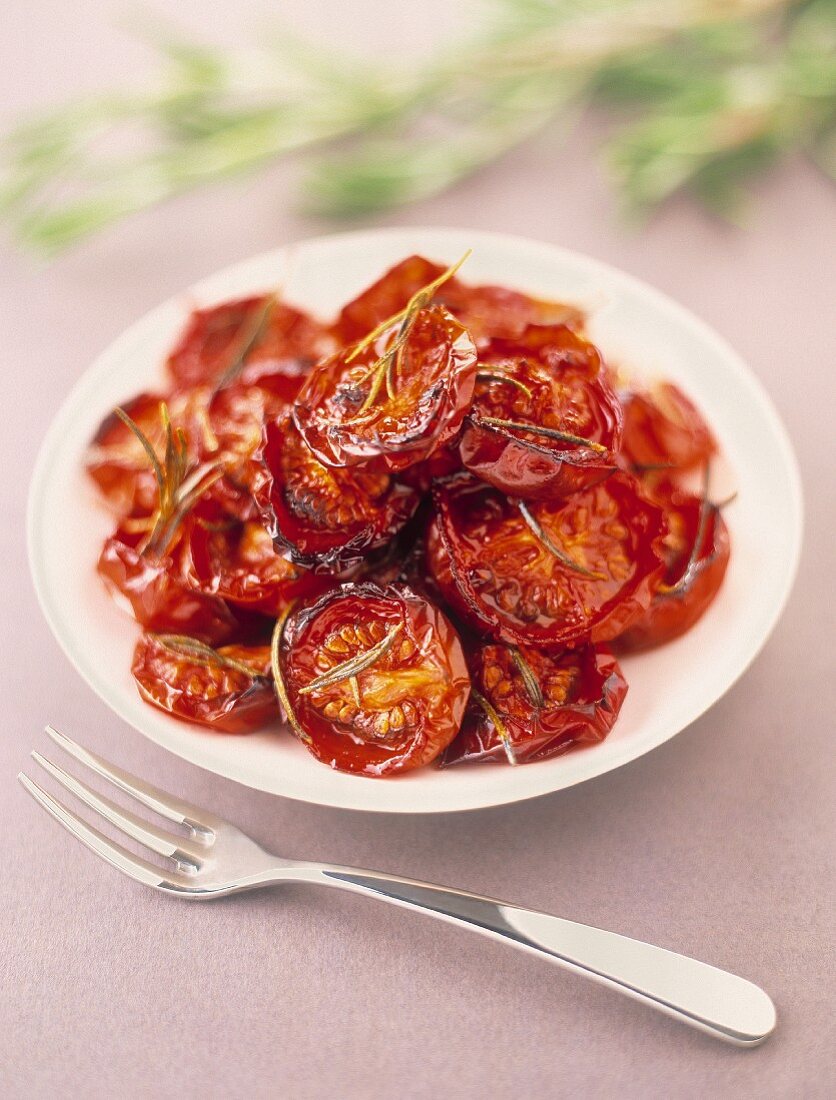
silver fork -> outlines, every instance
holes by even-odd
[[[60,784],[117,829],[169,862],[165,869],[134,854],[99,831],[21,772],[18,779],[48,813],[97,855],[135,881],[186,899],[209,899],[280,883],[311,883],[337,887],[431,915],[514,946],[611,987],[710,1034],[742,1046],[757,1045],[773,1031],[776,1020],[775,1007],[765,992],[750,982],[709,965],[641,941],[474,894],[378,872],[285,859],[269,853],[229,822],[160,790],[100,758],[50,726],[45,729],[53,741],[83,765],[155,813],[186,830],[178,836],[111,801],[34,750],[31,756]]]

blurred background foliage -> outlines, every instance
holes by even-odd
[[[535,136],[552,150],[557,182],[565,134],[589,108],[604,108],[610,121],[604,152],[627,214],[643,214],[684,188],[720,214],[736,219],[750,179],[787,154],[802,152],[836,178],[836,0],[484,0],[482,21],[421,62],[352,56],[273,24],[250,51],[204,46],[156,25],[144,33],[159,56],[158,70],[144,88],[101,94],[23,122],[0,143],[0,212],[21,244],[51,255],[123,217],[192,188],[260,168],[282,157],[304,156],[300,200],[305,209],[332,218],[352,218],[436,195]]]

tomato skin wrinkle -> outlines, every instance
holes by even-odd
[[[350,347],[316,366],[295,401],[293,414],[296,426],[317,459],[329,466],[350,466],[376,459],[387,469],[397,471],[427,459],[456,436],[472,400],[476,373],[476,349],[468,333],[456,319],[439,306],[418,311],[403,345],[393,360],[394,392],[387,396],[383,390],[365,412],[364,405],[368,402],[375,365],[385,351],[388,336],[380,339],[355,358]]]
[[[491,643],[473,645],[467,656],[474,686],[488,701],[501,721],[515,764],[529,763],[559,755],[577,746],[602,741],[615,724],[627,691],[627,682],[615,657],[604,647],[585,646],[553,655],[526,646],[521,652],[542,690],[538,706],[532,701],[510,647]],[[471,703],[460,733],[444,753],[442,766],[465,763],[489,762],[502,763],[509,759],[507,748],[486,711]]]
[[[369,551],[385,545],[403,526],[416,510],[420,498],[416,489],[398,481],[386,472],[363,469],[357,470],[326,467],[309,451],[290,417],[286,415],[278,420],[267,423],[259,456],[262,469],[254,490],[266,525],[279,552],[286,552],[294,562],[322,571],[330,572],[361,562]]]
[[[314,605],[295,611],[286,624],[281,647],[282,667],[292,707],[311,754],[338,770],[375,777],[399,774],[434,761],[459,732],[470,690],[470,680],[460,640],[451,623],[437,607],[404,585],[381,586],[367,582],[344,585],[320,598]],[[333,682],[341,666],[363,667],[352,686],[348,676]],[[383,654],[371,664],[350,660],[376,651]],[[312,691],[312,682],[325,685]]]
[[[555,648],[612,640],[648,608],[663,567],[662,541],[666,528],[663,510],[644,496],[634,478],[619,472],[598,485],[561,502],[532,506],[538,524],[569,556],[604,579],[582,575],[570,569],[538,541],[511,500],[473,478],[461,476],[435,486],[436,514],[430,527],[428,553],[430,568],[445,597],[470,626],[497,640]]]

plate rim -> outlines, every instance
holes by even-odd
[[[763,650],[786,607],[798,573],[803,543],[804,521],[803,485],[798,460],[788,433],[772,399],[753,370],[725,338],[695,313],[651,284],[607,262],[581,252],[535,238],[489,230],[442,226],[392,226],[351,230],[307,238],[246,257],[213,272],[147,310],[101,350],[65,394],[42,439],[30,480],[26,511],[26,538],[29,569],[39,606],[56,641],[76,672],[114,714],[144,737],[191,764],[250,789],[297,801],[329,808],[371,813],[426,814],[475,811],[539,798],[607,774],[648,753],[686,730],[731,690]],[[542,790],[511,790],[500,798],[458,798],[459,805],[365,805],[358,799],[310,796],[275,791],[225,773],[181,746],[168,745],[140,725],[102,690],[83,665],[70,637],[66,637],[52,606],[46,575],[37,558],[38,503],[48,483],[49,461],[61,438],[61,428],[77,402],[77,394],[111,371],[114,358],[136,343],[137,336],[180,301],[200,298],[211,284],[222,280],[233,281],[238,271],[274,260],[286,262],[296,249],[315,245],[325,247],[355,238],[381,240],[415,236],[417,249],[426,235],[459,237],[463,234],[511,247],[537,250],[584,269],[587,274],[612,278],[644,296],[707,342],[752,392],[780,450],[780,465],[786,477],[793,513],[792,538],[784,558],[781,589],[761,627],[760,637],[719,694],[702,706],[686,723],[649,744],[627,742],[619,755],[602,769],[570,777],[566,782],[547,784]],[[365,785],[360,777],[350,777],[360,792]]]

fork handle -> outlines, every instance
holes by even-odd
[[[370,871],[323,866],[306,868],[296,881],[318,882],[366,895],[412,910],[427,913],[459,926],[463,926],[526,951],[609,986],[701,1030],[741,1046],[755,1046],[770,1034],[776,1023],[775,1007],[767,994],[751,982],[697,960],[631,938],[478,895]]]

